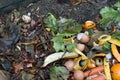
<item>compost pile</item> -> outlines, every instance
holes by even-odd
[[[90,0],[86,1],[82,0],[80,4],[74,5],[75,3],[69,1],[73,0],[41,0],[36,3],[31,3],[25,7],[20,7],[11,11],[11,12],[0,15],[0,79],[3,80],[119,80],[120,78],[120,56],[119,52],[120,46],[120,4],[117,0],[112,1],[110,0],[103,0],[102,2],[98,0]]]

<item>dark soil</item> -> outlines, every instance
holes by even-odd
[[[111,6],[111,4],[112,4],[116,1],[118,0],[102,0],[104,1],[96,0],[89,0],[86,2],[84,2],[76,6],[72,6],[69,1],[70,0],[41,0],[31,6],[27,8],[27,11],[25,12],[31,12],[38,15],[45,15],[49,12],[54,14],[56,17],[63,16],[61,17],[71,18],[76,20],[81,23],[87,20],[94,20],[97,15],[99,15],[99,11],[102,7],[107,6]]]

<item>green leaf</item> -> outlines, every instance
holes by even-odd
[[[103,48],[105,51],[109,51],[111,49],[110,44],[111,43],[105,43],[103,44]]]
[[[54,66],[50,68],[50,80],[68,80],[69,75],[69,71],[64,67],[60,66],[56,67],[58,66]]]
[[[47,27],[48,27],[53,30],[55,29],[56,25],[56,21],[57,21],[55,17],[55,16],[50,13],[48,13],[48,15],[44,18],[44,22],[46,26]]]
[[[120,8],[120,2],[118,0],[118,2],[114,4],[114,6]]]
[[[107,31],[110,30],[112,30],[114,25],[120,21],[120,16],[119,11],[113,8],[109,7],[105,7],[100,10],[100,14],[102,17],[102,19],[98,22],[101,24],[101,28]]]
[[[88,32],[90,35],[94,34],[94,30],[93,29],[89,29]]]
[[[69,43],[65,41],[64,42],[64,38],[72,37],[74,34],[70,33],[60,33],[62,34],[57,34],[55,37],[54,35],[52,39],[53,43],[53,48],[54,48],[56,52],[61,51],[67,51],[65,50],[71,51],[70,46],[71,48],[74,47],[72,43],[73,42],[69,42]],[[69,48],[67,48],[65,47],[69,46]],[[68,45],[68,44],[69,44],[70,45]]]
[[[68,19],[60,17],[60,19],[57,23],[58,28],[59,26],[58,32],[59,30],[59,33],[69,32],[74,33],[78,33],[82,30],[82,26],[76,22],[76,21],[72,19]]]
[[[120,39],[120,32],[115,32],[117,33],[112,34],[112,38],[115,38]]]
[[[74,51],[72,50],[76,47],[76,43],[74,42],[75,43],[71,43],[67,45],[67,50],[70,51]]]
[[[114,18],[114,16],[116,16],[117,11],[112,8],[108,7],[105,7],[100,10],[100,15],[101,13],[102,18]]]
[[[57,53],[59,51],[64,51],[65,49],[65,45],[62,37],[60,36],[54,36],[52,39],[53,43],[54,43],[53,47]]]
[[[53,47],[57,53],[59,51],[64,51],[68,50],[69,51],[70,49],[70,52],[73,47],[74,49],[75,43],[74,45],[71,41],[68,46],[68,43],[64,41],[64,38],[69,38],[76,34],[77,34],[82,30],[82,26],[74,20],[72,19],[68,19],[60,17],[60,18],[58,21],[54,16],[54,14],[53,16],[50,12],[47,17],[44,18],[44,22],[47,28],[48,26],[55,35],[52,37],[53,45]]]
[[[22,80],[33,80],[34,76],[33,74],[28,73],[24,71],[21,72],[22,78]]]

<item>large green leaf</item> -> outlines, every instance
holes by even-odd
[[[118,2],[114,4],[114,6],[120,8],[120,2],[118,0]]]
[[[53,46],[56,52],[61,51],[59,50],[64,51],[65,47],[65,45],[62,37],[58,36],[54,36],[52,39],[53,43]]]
[[[115,38],[120,39],[120,32],[115,32],[117,33],[112,34],[112,37]]]
[[[52,38],[53,44],[53,46],[56,52],[61,51],[67,51],[65,50],[70,51],[73,49],[71,48],[75,48],[76,47],[74,43],[72,42],[68,42],[64,41],[64,38],[67,38],[73,36],[75,34],[67,33],[60,33],[62,34],[58,34]],[[66,47],[67,47],[67,48],[66,49]]]
[[[117,11],[112,8],[108,7],[105,7],[100,10],[100,15],[101,13],[102,18],[114,18],[115,17],[116,19],[115,15],[116,17]]]
[[[60,20],[58,20],[57,25],[59,27],[58,31],[60,32],[58,33],[69,32],[74,33],[78,33],[82,30],[82,26],[74,20],[72,19],[68,19],[60,17]]]
[[[69,71],[64,67],[60,66],[56,67],[58,66],[54,66],[50,68],[50,80],[68,80],[69,75]]]
[[[74,42],[72,43],[71,43],[67,45],[67,50],[70,51],[74,51],[72,50],[76,47],[76,43]]]

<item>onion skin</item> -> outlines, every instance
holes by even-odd
[[[77,70],[75,70],[74,73],[74,79],[77,80],[84,80],[84,76],[83,71]]]
[[[86,43],[89,42],[90,38],[88,37],[90,36],[84,33],[80,33],[77,35],[77,39],[82,43]]]
[[[77,49],[81,50],[79,51],[84,51],[85,47],[85,45],[80,43],[77,44]]]
[[[73,71],[75,63],[73,59],[72,61],[71,59],[67,61],[66,61],[64,65],[69,71]]]

